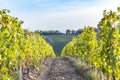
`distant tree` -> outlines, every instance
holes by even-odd
[[[68,28],[66,31],[66,34],[70,34],[71,32],[70,28],[69,30]]]
[[[54,30],[49,30],[47,33],[51,35],[55,34],[54,33]]]
[[[44,31],[40,30],[36,30],[35,33],[38,33],[42,35],[57,35],[62,34],[60,31],[56,30],[50,30]]]
[[[60,31],[56,30],[55,33],[56,34],[61,34]]]
[[[81,34],[83,31],[83,29],[79,29],[76,31],[76,35]]]
[[[77,32],[75,30],[71,30],[71,34],[75,34]]]

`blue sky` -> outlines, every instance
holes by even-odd
[[[107,9],[108,11],[111,9],[115,11],[116,9],[120,4],[120,0],[0,0],[0,9],[8,9],[12,12],[10,14],[13,16],[18,17],[19,19],[24,21],[23,28],[33,30],[31,31],[39,29],[42,30],[48,30],[52,29],[55,30],[59,30],[63,32],[65,32],[66,29],[72,29],[76,30],[80,28],[83,28],[85,24],[86,26],[88,25],[96,27],[97,23],[99,22],[102,17],[102,13],[104,9]]]

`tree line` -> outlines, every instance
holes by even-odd
[[[41,30],[36,30],[35,33],[38,33],[42,35],[54,35],[67,34],[77,35],[83,32],[83,29],[74,30],[72,29],[67,29],[65,33],[61,32],[58,30],[45,30],[47,31]],[[94,29],[96,33],[98,30],[97,28]]]

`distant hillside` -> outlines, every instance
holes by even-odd
[[[61,52],[63,48],[68,42],[72,40],[73,37],[75,37],[75,35],[69,34],[61,34],[59,35],[43,35],[43,36],[46,40],[46,41],[52,45],[56,54],[59,55],[60,55]]]

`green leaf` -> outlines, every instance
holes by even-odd
[[[117,8],[118,12],[120,12],[120,7]]]

